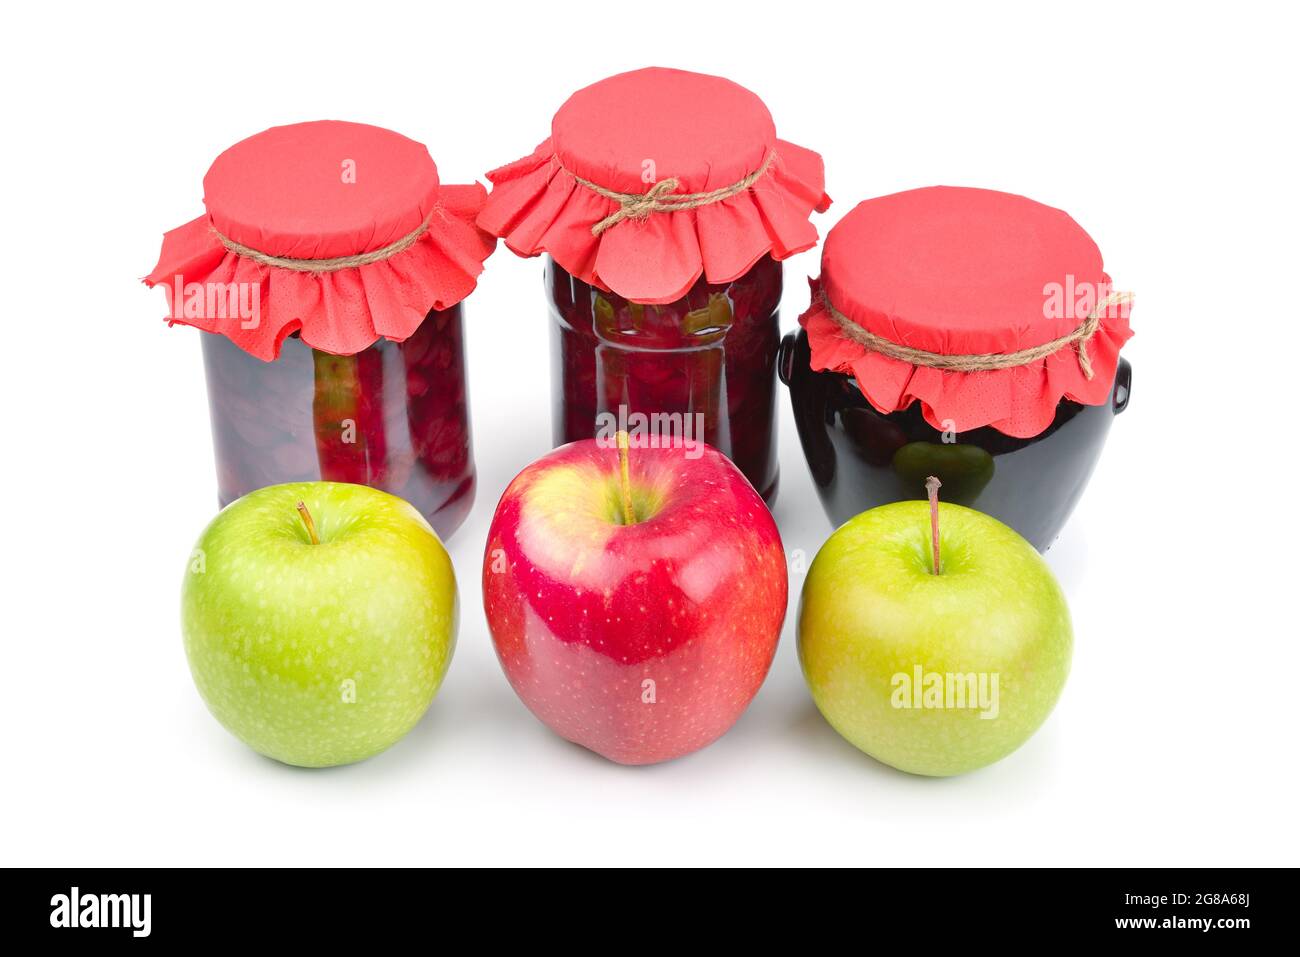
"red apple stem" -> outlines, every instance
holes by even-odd
[[[942,484],[936,476],[929,476],[926,480],[925,484],[929,500],[932,538],[933,574],[939,575],[941,571],[940,558],[940,539],[938,519],[938,491]]]
[[[628,525],[634,524],[636,520],[633,505],[630,477],[629,452],[629,437],[627,431],[619,430],[616,435],[616,441],[619,453],[621,496],[624,523]]]
[[[311,543],[314,545],[320,544],[314,521],[308,509],[303,501],[298,501],[296,506],[309,535]]]

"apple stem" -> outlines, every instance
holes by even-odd
[[[635,524],[635,516],[632,497],[630,477],[629,454],[629,436],[625,430],[619,430],[615,436],[619,454],[620,472],[621,498],[624,521],[627,525]]]
[[[941,571],[940,560],[940,539],[938,519],[938,491],[942,484],[936,476],[929,476],[926,480],[925,484],[929,500],[932,538],[933,574],[939,575]]]
[[[298,501],[296,506],[309,535],[312,545],[319,545],[320,543],[312,516],[303,501]]]

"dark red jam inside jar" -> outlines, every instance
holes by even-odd
[[[808,215],[828,207],[820,156],[776,137],[773,119],[758,96],[728,80],[684,71],[650,68],[608,78],[574,93],[552,119],[551,136],[531,155],[488,174],[495,187],[476,222],[522,256],[547,255],[546,279],[553,329],[553,431],[556,444],[644,429],[652,442],[666,432],[706,442],[727,454],[769,503],[777,490],[774,395],[782,260],[817,243]]]
[[[660,413],[681,414],[680,427],[693,439],[704,441],[728,455],[769,503],[775,495],[778,477],[775,436],[775,362],[780,339],[778,309],[782,288],[782,265],[765,255],[751,270],[731,283],[711,284],[701,278],[683,298],[667,304],[641,304],[595,287],[573,276],[548,257],[547,280],[552,314],[553,428],[555,445],[592,437],[594,425],[602,415],[613,417]]]
[[[322,480],[369,485],[401,496],[417,508],[444,539],[464,521],[472,504],[475,484],[467,400],[461,307],[432,311],[412,336],[401,342],[381,340],[353,355],[336,355],[313,349],[294,336],[286,340],[276,361],[264,363],[219,334],[202,336],[220,500],[222,507],[252,490],[277,483]]]
[[[468,414],[461,302],[471,291],[496,241],[473,224],[487,194],[481,186],[443,185],[425,146],[387,130],[354,123],[327,121],[272,128],[238,143],[217,157],[204,179],[206,214],[166,234],[158,264],[145,283],[164,286],[172,309],[167,321],[198,327],[202,337],[221,505],[265,485],[320,480],[369,485],[405,498],[446,538],[461,524],[472,503],[475,479]]]

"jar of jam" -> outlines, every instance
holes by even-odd
[[[815,245],[818,236],[807,216],[828,206],[819,155],[777,139],[771,115],[755,94],[723,78],[652,67],[608,78],[573,94],[552,120],[552,135],[532,155],[488,174],[495,187],[477,221],[522,256],[546,254],[546,284],[552,321],[553,435],[555,445],[592,437],[610,439],[622,428],[634,444],[677,436],[713,445],[729,456],[770,504],[777,488],[774,400],[782,278],[780,260]]]
[[[1042,551],[1054,543],[1096,467],[1112,421],[1129,403],[1132,367],[1118,353],[1130,336],[1128,294],[1115,292],[1095,242],[1066,214],[1028,199],[989,190],[934,187],[863,201],[832,229],[823,247],[822,270],[799,333],[783,340],[779,375],[789,387],[802,447],[825,511],[836,526],[872,506],[926,496],[926,477],[938,476],[945,501],[977,508],[1007,523]]]
[[[201,328],[221,506],[265,485],[320,479],[370,485],[404,497],[446,538],[462,523],[472,503],[475,483],[467,399],[461,301],[470,293],[496,241],[472,225],[486,195],[482,187],[440,185],[436,167],[424,146],[390,131],[353,123],[321,122],[278,127],[242,141],[219,156],[204,179],[206,214],[166,235],[158,265],[145,282],[167,289],[171,322]]]

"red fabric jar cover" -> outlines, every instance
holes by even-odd
[[[168,320],[223,334],[251,354],[267,361],[277,357],[283,340],[296,330],[312,348],[339,355],[358,353],[382,337],[399,342],[412,335],[430,310],[452,307],[472,291],[496,240],[472,225],[487,193],[481,185],[444,186],[424,145],[379,127],[338,121],[320,121],[272,128],[233,145],[215,160],[203,181],[207,214],[165,234],[158,264],[144,281],[151,286],[184,284],[251,283],[260,295],[260,323],[246,330],[237,319],[183,317],[176,303]],[[249,255],[297,260],[326,260],[372,253],[399,242],[400,251],[373,262],[319,272],[270,264]],[[234,251],[221,237],[247,250]]]
[[[920,401],[925,420],[936,429],[964,431],[987,425],[1015,438],[1038,435],[1052,423],[1061,397],[1091,406],[1108,401],[1121,347],[1131,336],[1126,304],[1096,309],[1112,292],[1099,249],[1085,231],[1064,212],[1012,194],[971,188],[931,187],[861,202],[830,231],[823,248],[821,279],[812,281],[813,303],[800,320],[809,337],[812,368],[850,374],[872,406],[885,415]],[[953,371],[913,363],[879,353],[850,338],[830,310],[891,343],[945,356],[991,357],[1041,346],[1077,331],[1093,311],[1101,322],[1082,348],[1073,342],[1036,361],[997,370]]]
[[[816,245],[818,235],[807,216],[828,207],[821,156],[777,138],[771,115],[757,95],[726,79],[678,70],[648,68],[607,78],[572,95],[552,119],[552,134],[532,155],[487,174],[495,187],[478,219],[479,226],[504,239],[507,246],[524,257],[548,252],[562,268],[590,284],[638,302],[663,304],[680,299],[702,274],[713,284],[739,279],[764,253],[782,259]],[[670,178],[676,182],[660,188],[659,198],[667,203],[716,190],[730,195],[691,207],[633,213],[605,228],[592,231],[624,205],[591,187],[639,197]]]

